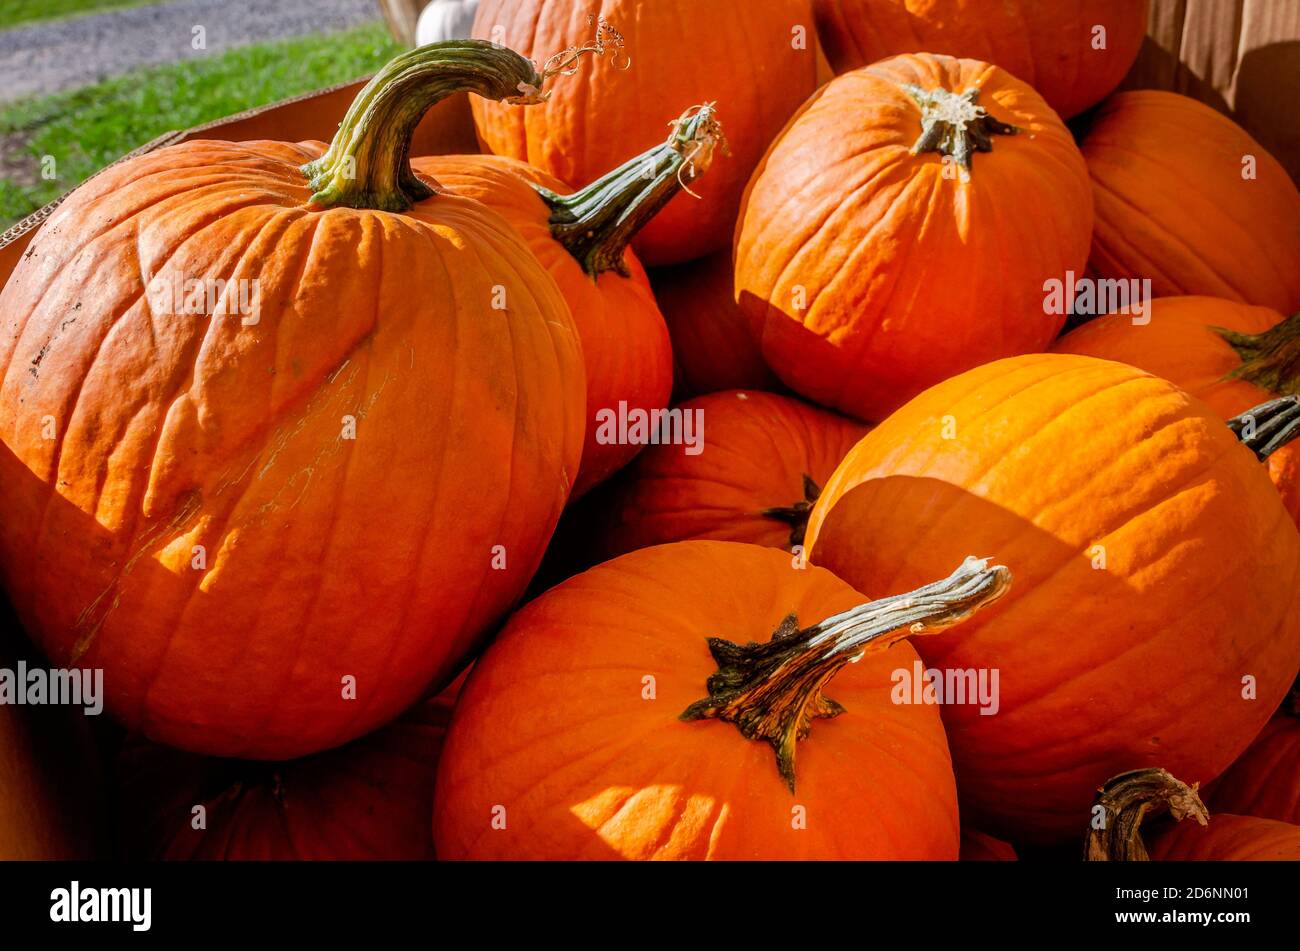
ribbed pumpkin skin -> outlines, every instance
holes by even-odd
[[[321,154],[321,144],[200,142],[171,147],[113,167],[76,192],[42,228],[0,297],[0,483],[0,568],[20,618],[56,664],[102,667],[109,708],[124,724],[159,742],[212,755],[281,759],[337,745],[386,722],[456,670],[484,630],[525,588],[565,503],[581,451],[584,372],[576,331],[556,285],[504,220],[469,199],[440,194],[403,214],[305,207],[310,195],[298,165]],[[260,319],[151,315],[142,272],[259,279]],[[491,310],[494,285],[508,290],[509,312]],[[491,566],[496,544],[508,553],[505,571]],[[203,545],[206,571],[193,568],[197,545]],[[344,699],[347,677],[355,678],[356,700]],[[346,416],[355,420],[355,439],[345,438]]]
[[[779,381],[763,359],[757,335],[734,298],[734,274],[730,252],[726,251],[692,262],[657,270],[650,275],[655,294],[668,326],[674,360],[674,398],[680,400],[703,394],[735,389],[773,389],[779,387]]]
[[[415,860],[435,858],[429,810],[439,756],[461,678],[443,693],[418,705],[393,723],[337,749],[281,764],[252,764],[206,758],[139,741],[129,742],[118,758],[121,844],[128,857],[149,860],[359,860]],[[193,809],[200,804],[205,808],[205,829],[193,829]]]
[[[702,411],[704,423],[704,452],[691,457],[678,445],[649,446],[614,491],[602,522],[600,550],[608,557],[657,544],[694,539],[733,541],[789,549],[791,525],[762,515],[764,509],[791,506],[804,499],[803,475],[810,475],[818,486],[824,485],[846,454],[870,428],[865,425],[785,396],[754,391],[731,391],[699,397],[680,405],[685,412]]]
[[[774,145],[750,184],[738,229],[735,257],[737,298],[761,331],[763,356],[786,385],[814,401],[864,419],[878,420],[930,385],[985,361],[1046,348],[1064,323],[1064,315],[1044,313],[1044,281],[1083,271],[1092,226],[1087,171],[1067,129],[1032,89],[1003,70],[974,61],[922,55],[899,56],[840,77],[821,90]],[[970,182],[962,182],[939,153],[910,154],[921,131],[921,110],[900,84],[957,92],[979,85],[982,105],[996,118],[1027,130],[1022,134],[994,136],[993,152],[974,155]]]
[[[1209,794],[1208,802],[1213,812],[1223,811],[1235,814],[1282,821],[1300,825],[1300,718],[1293,716],[1278,716],[1271,720],[1251,745],[1215,783]]]
[[[1107,315],[1094,319],[1060,338],[1052,348],[1054,352],[1079,354],[1127,363],[1166,379],[1205,402],[1226,420],[1278,395],[1243,380],[1224,379],[1241,366],[1241,356],[1212,328],[1217,327],[1248,334],[1259,334],[1280,322],[1284,316],[1273,310],[1218,298],[1191,296],[1150,301],[1149,323],[1136,325],[1128,314]],[[1300,525],[1300,445],[1287,445],[1270,456],[1266,468],[1292,518]]]
[[[577,187],[583,187],[627,159],[665,140],[670,132],[664,120],[702,102],[717,102],[731,155],[716,155],[708,175],[690,186],[703,200],[679,194],[633,242],[644,264],[660,266],[693,259],[728,246],[745,184],[766,148],[792,114],[816,88],[818,50],[810,0],[589,0],[482,0],[473,36],[501,43],[539,62],[593,34],[588,17],[601,14],[627,38],[617,62],[607,55],[583,62],[583,81],[556,86],[548,103],[525,110],[476,101],[472,104],[479,135],[490,151],[524,160]],[[795,49],[793,32],[798,25],[806,29],[806,49]],[[624,70],[625,53],[633,65]]]
[[[897,54],[921,51],[970,58],[996,64],[1035,88],[1062,118],[1069,118],[1096,104],[1118,86],[1137,57],[1147,27],[1147,0],[1014,0],[1003,2],[984,0],[813,0],[819,33],[835,72],[842,73]],[[1105,49],[1093,49],[1094,28],[1105,26]]]
[[[1182,821],[1161,834],[1148,846],[1150,857],[1158,861],[1300,861],[1300,825],[1223,813],[1213,813],[1204,828],[1190,820]]]
[[[917,639],[917,649],[931,667],[999,669],[1000,710],[988,717],[972,704],[943,707],[966,821],[1015,841],[1062,842],[1073,837],[1098,785],[1119,772],[1159,764],[1189,782],[1209,782],[1243,751],[1287,691],[1300,665],[1300,611],[1295,610],[1300,539],[1258,462],[1208,407],[1164,381],[1123,364],[1051,353],[997,361],[935,386],[876,428],[855,447],[826,486],[809,522],[807,546],[811,561],[883,595],[902,593],[965,551],[992,551],[1016,576],[1009,596],[963,625],[957,636]],[[1243,676],[1257,678],[1257,699],[1243,699]]]
[[[891,671],[910,667],[916,655],[906,643],[845,666],[825,690],[848,710],[837,718],[817,721],[797,749],[797,791],[792,796],[779,776],[771,745],[745,739],[734,725],[715,719],[682,723],[677,715],[706,694],[706,679],[718,669],[706,646],[707,637],[766,641],[791,609],[807,624],[868,600],[828,572],[813,568],[792,571],[789,555],[753,546],[716,542],[690,542],[639,551],[599,566],[554,588],[516,614],[474,669],[461,695],[442,756],[433,820],[440,858],[454,859],[956,859],[959,850],[955,794],[942,726],[934,707],[891,703]],[[796,804],[806,808],[807,829],[792,828]],[[643,677],[655,677],[655,700],[642,699]],[[505,807],[506,829],[491,828],[495,806]]]
[[[629,462],[642,447],[634,444],[597,443],[595,413],[602,408],[616,411],[621,400],[631,408],[655,409],[667,406],[673,382],[672,352],[668,332],[643,268],[631,250],[624,252],[630,278],[608,270],[593,281],[578,262],[552,235],[547,222],[551,213],[529,183],[566,195],[572,190],[562,182],[517,160],[495,156],[466,155],[417,158],[411,164],[417,172],[425,173],[455,193],[485,203],[512,224],[556,282],[568,302],[581,342],[587,373],[587,407],[583,453],[573,493],[576,498]]]
[[[1094,187],[1097,216],[1089,265],[1102,278],[1150,279],[1153,296],[1208,295],[1266,306],[1288,315],[1300,308],[1300,192],[1279,163],[1243,129],[1207,105],[1169,91],[1133,91],[1115,95],[1098,110],[1082,146]],[[1243,178],[1245,156],[1256,158],[1254,179]]]

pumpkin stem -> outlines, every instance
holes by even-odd
[[[1016,135],[1022,130],[1015,126],[996,120],[979,104],[980,88],[973,87],[960,94],[942,88],[924,89],[913,84],[901,84],[903,88],[921,109],[922,132],[910,150],[913,156],[932,151],[951,157],[963,171],[963,180],[968,179],[974,152],[992,152],[994,135]]]
[[[1163,769],[1149,768],[1123,773],[1112,778],[1099,789],[1095,800],[1094,817],[1085,840],[1084,861],[1149,861],[1149,856],[1140,832],[1140,826],[1146,817],[1168,811],[1178,822],[1191,816],[1201,825],[1207,825],[1209,813],[1197,792],[1199,783],[1188,786]]]
[[[1211,328],[1228,342],[1241,358],[1243,364],[1226,375],[1224,379],[1241,379],[1279,395],[1300,395],[1300,312],[1264,332],[1257,334],[1245,334],[1218,327]]]
[[[1243,444],[1255,452],[1260,461],[1264,461],[1274,452],[1300,436],[1300,395],[1290,395],[1271,400],[1249,409],[1228,421],[1229,427]]]
[[[551,211],[551,232],[592,278],[611,270],[628,277],[629,271],[623,257],[629,242],[682,190],[690,191],[688,183],[706,172],[719,145],[726,148],[713,103],[692,107],[671,124],[673,130],[665,141],[576,192],[563,196],[544,188],[534,186]]]
[[[813,719],[838,716],[845,709],[821,693],[826,683],[847,663],[860,659],[865,653],[883,650],[911,635],[936,633],[963,621],[1004,594],[1012,581],[1007,567],[988,564],[988,560],[968,557],[950,577],[907,593],[872,601],[800,630],[795,614],[787,615],[768,642],[741,645],[719,638],[708,638],[708,646],[720,669],[707,679],[708,696],[688,707],[680,716],[684,722],[714,717],[735,724],[745,738],[767,741],[775,748],[778,772],[792,793],[795,787],[795,749],[797,741],[808,737]]]
[[[339,206],[400,212],[433,195],[435,190],[415,175],[408,162],[412,135],[421,118],[435,104],[453,94],[467,90],[487,99],[522,105],[542,104],[550,95],[540,88],[549,77],[575,72],[577,59],[589,53],[599,55],[622,46],[622,37],[601,18],[594,43],[560,52],[540,68],[514,51],[480,40],[455,40],[431,44],[404,52],[385,65],[356,96],[325,154],[300,168],[312,187],[312,203],[324,209]]]
[[[790,506],[766,508],[760,512],[763,517],[783,522],[791,526],[789,547],[793,548],[804,543],[808,520],[812,509],[819,497],[821,489],[808,473],[802,474],[804,498]]]

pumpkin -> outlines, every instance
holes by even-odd
[[[734,389],[776,389],[780,383],[764,361],[757,337],[734,298],[734,273],[729,252],[721,252],[696,261],[657,270],[649,276],[667,324],[674,360],[674,397],[679,401],[698,395]]]
[[[562,182],[513,158],[480,155],[425,158],[413,161],[413,168],[459,194],[485,203],[512,223],[555,279],[570,306],[582,345],[587,372],[587,420],[582,459],[573,493],[579,496],[627,463],[642,447],[637,444],[603,439],[598,418],[608,412],[646,413],[666,407],[672,386],[672,355],[668,333],[645,273],[627,244],[686,184],[706,169],[721,133],[713,108],[707,104],[690,109],[677,120],[666,142],[626,162],[574,195]]]
[[[786,396],[754,391],[732,391],[701,396],[675,408],[695,420],[703,440],[697,455],[681,444],[650,446],[611,492],[601,511],[598,548],[608,557],[657,544],[695,539],[736,541],[787,549],[802,545],[808,515],[821,487],[869,427]]]
[[[1125,362],[1167,379],[1202,400],[1226,419],[1275,396],[1300,393],[1300,315],[1284,321],[1281,314],[1269,309],[1214,297],[1155,298],[1137,316],[1129,309],[1089,321],[1058,340],[1052,350]],[[1300,525],[1300,446],[1289,445],[1272,454],[1267,461],[1267,470],[1293,519]]]
[[[103,668],[109,710],[154,741],[212,755],[261,759],[290,758],[340,744],[393,719],[432,686],[446,684],[485,631],[524,590],[568,496],[581,449],[585,376],[577,333],[557,285],[506,221],[476,201],[432,192],[412,174],[406,156],[413,127],[430,104],[458,89],[531,102],[546,76],[520,55],[476,40],[423,47],[397,56],[359,93],[332,143],[189,141],[117,164],[76,191],[42,227],[0,295],[0,485],[0,574],[22,621],[56,665]],[[215,307],[200,299],[221,282]],[[175,309],[172,287],[187,295]]]
[[[993,65],[920,53],[895,57],[840,77],[821,89],[775,143],[750,184],[737,232],[734,291],[761,334],[762,351],[769,365],[790,388],[814,401],[864,419],[879,420],[928,386],[985,361],[1047,347],[1065,319],[1044,305],[1044,282],[1085,265],[1091,226],[1091,200],[1084,163],[1065,126],[1030,87]]]
[[[1171,828],[1155,841],[1151,849],[1151,859],[1158,861],[1300,861],[1300,825],[1272,820],[1216,812],[1204,826],[1183,822]]]
[[[1273,718],[1250,746],[1210,788],[1209,799],[1215,810],[1241,815],[1282,821],[1300,825],[1300,715],[1280,715]]]
[[[1013,846],[1004,841],[969,827],[963,826],[961,832],[959,861],[1018,861],[1018,856]]]
[[[388,726],[339,748],[285,763],[212,759],[137,740],[128,741],[118,756],[120,848],[130,858],[149,860],[414,860],[434,858],[430,810],[438,759],[462,676],[438,696],[425,700]]]
[[[1100,102],[1120,84],[1137,57],[1147,28],[1147,0],[1091,0],[1087,3],[1031,2],[993,3],[975,0],[814,0],[816,23],[830,62],[839,74],[894,55],[922,50],[994,63],[1035,88],[1058,114],[1067,119]]]
[[[825,570],[793,570],[789,554],[734,542],[692,541],[640,550],[569,579],[519,611],[476,665],[460,697],[445,745],[435,795],[434,828],[440,857],[455,859],[666,859],[957,858],[958,824],[952,778],[940,720],[933,706],[892,702],[891,671],[911,668],[917,655],[905,644],[878,650],[908,635],[944,629],[1000,596],[1010,582],[1006,569],[971,559],[950,576],[904,598],[871,602]]]
[[[921,640],[916,647],[931,669],[1000,672],[997,715],[969,702],[943,706],[965,820],[994,835],[1036,844],[1059,842],[1074,834],[1098,783],[1124,770],[1160,763],[1189,780],[1209,782],[1246,748],[1288,689],[1300,665],[1300,538],[1262,468],[1214,412],[1170,383],[1123,364],[1074,355],[1046,354],[1012,358],[969,371],[927,391],[873,430],[849,453],[824,488],[810,518],[806,544],[809,559],[852,583],[886,594],[907,590],[960,549],[994,551],[1018,577],[1014,592],[965,627],[961,637]]]
[[[1153,296],[1208,295],[1265,306],[1289,315],[1300,308],[1300,192],[1276,159],[1238,125],[1209,106],[1169,91],[1132,91],[1113,96],[1096,112],[1082,145],[1095,195],[1096,221],[1089,264],[1100,278],[1149,281]]]
[[[664,114],[675,115],[701,101],[718,101],[726,116],[729,156],[698,187],[702,202],[679,196],[635,238],[634,247],[645,264],[659,266],[690,260],[728,247],[745,184],[768,145],[817,85],[817,43],[809,0],[654,0],[482,0],[473,33],[533,56],[561,45],[559,40],[583,29],[590,18],[599,15],[624,32],[625,57],[598,60],[592,67],[589,80],[560,87],[532,117],[474,102],[474,117],[480,137],[490,152],[521,159],[577,187],[587,186],[630,153],[652,148],[665,137]]]
[[[1268,819],[1222,813],[1210,814],[1199,797],[1195,783],[1189,786],[1162,769],[1147,768],[1115,776],[1099,789],[1094,811],[1098,820],[1091,823],[1085,843],[1085,858],[1091,861],[1216,861],[1283,860],[1300,861],[1300,825]],[[1161,817],[1143,835],[1142,825],[1151,816]]]

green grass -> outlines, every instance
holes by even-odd
[[[161,0],[5,0],[0,6],[0,29],[40,21],[53,20],[95,11],[154,3]]]
[[[210,58],[136,71],[73,91],[23,100],[0,108],[0,141],[9,143],[0,157],[10,176],[0,180],[0,230],[62,194],[124,154],[166,132],[180,130],[248,109],[372,73],[400,50],[380,24],[339,33],[245,47]],[[54,156],[58,178],[46,181],[40,177],[42,156]]]

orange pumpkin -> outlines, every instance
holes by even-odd
[[[1235,814],[1282,821],[1300,825],[1300,715],[1279,715],[1271,720],[1251,745],[1210,788],[1209,799],[1215,809]]]
[[[737,233],[735,289],[741,304],[760,330],[763,354],[778,376],[795,391],[821,404],[870,420],[878,420],[933,383],[999,357],[1046,348],[1066,319],[1045,305],[1044,283],[1085,267],[1092,217],[1087,171],[1069,132],[1036,92],[1000,68],[970,60],[920,54],[895,57],[839,77],[820,91],[774,144],[750,184]]]
[[[1105,810],[1104,820],[1091,822],[1085,845],[1085,858],[1091,861],[1220,861],[1281,860],[1300,861],[1300,825],[1268,819],[1222,813],[1210,814],[1198,795],[1196,785],[1189,786],[1162,769],[1142,769],[1116,776],[1099,789],[1095,814]],[[1159,817],[1143,831],[1143,822],[1154,816]]]
[[[518,54],[477,41],[456,41],[402,53],[359,94],[332,144],[192,141],[122,162],[80,187],[42,227],[0,296],[0,484],[0,574],[26,627],[57,665],[103,668],[109,709],[129,727],[170,745],[220,756],[285,759],[334,746],[390,721],[434,684],[446,684],[484,632],[524,591],[568,496],[581,451],[585,381],[580,346],[568,308],[553,280],[506,221],[470,198],[432,194],[406,160],[411,131],[429,105],[457,89],[516,99],[546,78]],[[506,312],[491,307],[499,288],[505,290]],[[220,281],[215,307],[200,298]],[[184,286],[182,309],[167,293]]]
[[[1300,314],[1284,322],[1281,314],[1268,308],[1208,297],[1156,298],[1140,316],[1129,312],[1096,318],[1060,338],[1052,349],[1057,352],[1079,354],[1123,362],[1167,379],[1203,400],[1226,420],[1275,396],[1300,393]],[[1266,468],[1293,519],[1300,525],[1300,445],[1291,444],[1270,455]]]
[[[818,50],[809,0],[654,0],[481,0],[473,35],[496,41],[534,57],[564,45],[562,41],[584,30],[589,19],[599,14],[624,33],[624,56],[594,62],[589,81],[564,85],[530,117],[475,101],[474,116],[480,137],[491,152],[523,160],[575,186],[586,186],[632,153],[650,148],[665,138],[664,114],[675,115],[697,102],[718,101],[726,117],[730,156],[699,186],[702,204],[687,196],[676,198],[636,239],[633,246],[647,265],[665,265],[693,259],[728,246],[745,184],[770,141],[816,87]]]
[[[599,549],[608,557],[657,544],[695,539],[736,541],[787,549],[802,544],[807,518],[821,487],[869,427],[786,396],[752,391],[734,391],[705,395],[676,407],[701,422],[702,452],[692,455],[681,445],[650,446],[615,488],[601,512]]]
[[[1099,277],[1110,279],[1149,279],[1153,296],[1208,295],[1261,305],[1289,315],[1300,308],[1300,192],[1279,163],[1243,129],[1211,107],[1184,96],[1165,91],[1134,91],[1115,95],[1098,110],[1082,144],[1095,194],[1096,222],[1089,264]]]
[[[390,725],[339,748],[294,761],[275,763],[211,759],[139,741],[127,743],[118,758],[121,850],[129,857],[150,860],[415,860],[434,858],[430,810],[438,759],[462,676],[440,695],[424,701]]]
[[[971,559],[950,577],[910,596],[862,605],[865,598],[825,570],[792,568],[789,555],[752,545],[699,541],[647,548],[599,566],[554,588],[515,615],[473,671],[460,697],[446,743],[437,785],[434,822],[440,857],[455,859],[700,858],[724,859],[897,858],[956,859],[959,827],[943,729],[933,705],[894,703],[890,673],[915,661],[911,647],[877,650],[908,635],[946,628],[1002,594],[1010,580],[1005,569]]]
[[[693,178],[707,168],[721,131],[710,105],[692,108],[678,120],[666,142],[624,163],[575,195],[558,180],[515,159],[477,155],[424,158],[413,161],[413,168],[460,195],[485,203],[512,223],[555,280],[568,301],[582,345],[587,372],[587,423],[582,459],[573,494],[579,496],[633,459],[640,445],[600,440],[596,414],[625,405],[629,412],[662,409],[668,403],[673,381],[672,354],[668,333],[645,272],[627,244]]]
[[[774,389],[781,385],[763,359],[757,336],[734,297],[734,272],[729,251],[715,254],[697,261],[657,270],[649,276],[668,328],[674,359],[674,399],[680,401],[698,395],[734,389]]]
[[[920,50],[993,62],[1036,89],[1063,118],[1069,118],[1098,103],[1118,86],[1137,57],[1146,32],[1147,0],[1090,0],[1086,3],[1030,2],[991,3],[979,0],[814,0],[817,26],[828,56],[837,74],[892,56]]]
[[[1265,819],[1221,813],[1212,815],[1205,826],[1187,822],[1178,823],[1156,839],[1150,849],[1151,859],[1159,861],[1300,861],[1300,825]]]
[[[1256,459],[1209,408],[1171,384],[1123,364],[1072,355],[1042,354],[1009,359],[972,370],[927,391],[868,434],[841,464],[824,489],[808,523],[807,557],[851,583],[893,593],[909,589],[961,550],[996,551],[1018,578],[1012,595],[953,637],[917,641],[918,651],[933,669],[999,672],[997,714],[971,703],[943,706],[966,821],[1017,842],[1050,843],[1075,834],[1096,785],[1124,770],[1161,763],[1190,781],[1209,782],[1244,750],[1288,689],[1300,665],[1300,537]]]

